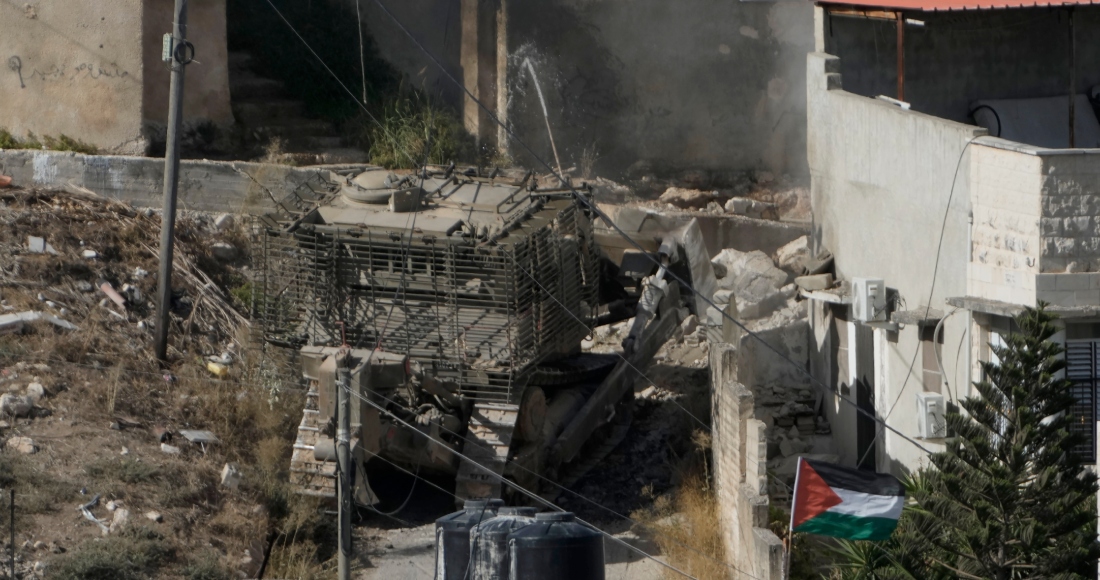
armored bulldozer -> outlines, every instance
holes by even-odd
[[[377,459],[413,470],[453,473],[459,498],[502,497],[519,502],[502,478],[550,497],[558,491],[539,476],[569,486],[624,438],[631,421],[636,376],[695,306],[665,274],[671,268],[689,280],[692,270],[674,232],[658,240],[642,240],[642,251],[613,237],[595,234],[586,188],[542,187],[531,173],[430,166],[405,176],[378,169],[356,174],[333,173],[287,196],[278,210],[259,219],[254,230],[262,274],[255,285],[254,317],[267,343],[296,350],[309,391],[291,461],[292,480],[300,494],[335,497],[334,427],[341,366],[347,368],[352,396],[351,417],[357,500],[365,504],[377,502],[368,482]],[[633,318],[622,355],[582,353],[580,345],[596,325]]]

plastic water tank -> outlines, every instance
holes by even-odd
[[[435,522],[436,545],[436,580],[468,580],[467,571],[470,561],[470,529],[482,521],[491,519],[503,505],[504,501],[497,499],[483,500],[465,500],[462,510],[440,518]]]
[[[603,537],[601,533],[576,521],[572,513],[565,512],[539,513],[534,522],[510,534],[508,539],[511,563],[510,579],[518,580],[605,580]]]
[[[476,580],[506,580],[510,578],[510,564],[508,538],[510,534],[534,522],[537,509],[532,507],[502,507],[495,518],[485,520],[471,529],[470,536],[472,559],[472,570],[471,579]]]

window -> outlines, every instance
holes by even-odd
[[[1085,441],[1073,450],[1086,462],[1094,463],[1096,459],[1097,396],[1100,385],[1100,325],[1091,324],[1068,324],[1066,331],[1066,378],[1072,381],[1071,392],[1074,397],[1075,402],[1071,410],[1073,421],[1070,426],[1070,431],[1081,434]]]
[[[924,391],[929,392],[941,393],[943,379],[939,364],[937,360],[936,349],[942,350],[943,342],[943,331],[936,341],[935,332],[936,326],[920,326],[921,351]]]

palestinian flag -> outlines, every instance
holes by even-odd
[[[853,540],[884,540],[890,537],[901,514],[905,498],[904,485],[894,476],[838,466],[834,464],[800,458],[796,475],[791,521],[792,531],[824,535]]]

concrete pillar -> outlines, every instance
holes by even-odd
[[[507,59],[505,26],[507,21],[504,0],[461,0],[461,27],[462,35],[460,57],[464,84],[474,98],[464,94],[463,113],[465,128],[476,138],[479,148],[495,147],[498,139],[498,125],[477,101],[499,118],[499,111],[505,110],[501,103],[506,101],[506,96],[501,89],[506,86]]]

